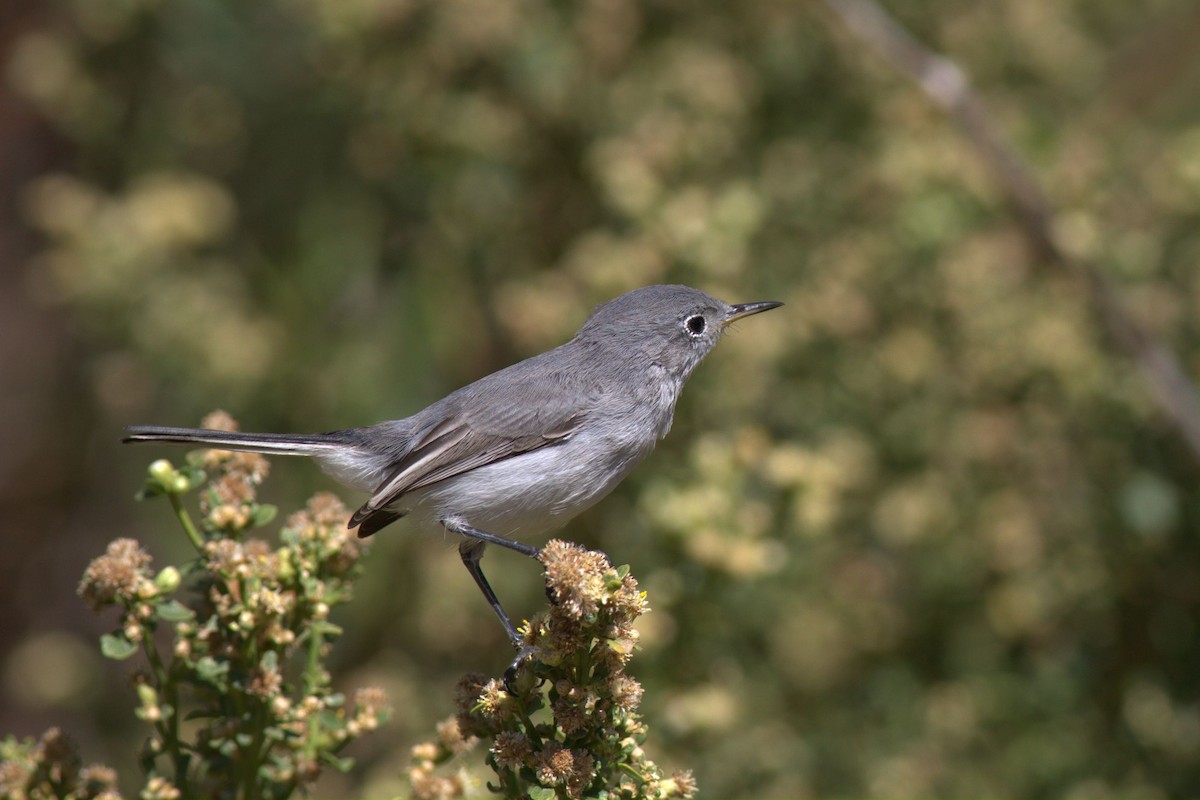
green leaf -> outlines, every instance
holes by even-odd
[[[186,478],[187,482],[187,487],[184,491],[189,491],[204,483],[206,479],[206,475],[204,471],[194,466],[189,466],[178,469],[178,472]]]
[[[218,716],[217,712],[211,709],[202,708],[191,711],[183,718],[188,721],[196,719],[203,719],[214,718]]]
[[[165,493],[163,487],[156,480],[148,479],[143,486],[134,496],[135,500],[142,501],[155,497],[160,496]]]
[[[115,660],[124,660],[129,658],[139,649],[138,645],[125,637],[123,633],[102,635],[100,642],[102,654],[106,657]]]
[[[229,670],[229,664],[225,662],[219,662],[210,656],[205,656],[196,661],[196,674],[199,679],[220,688],[224,688],[225,680]]]
[[[330,636],[334,637],[339,636],[343,633],[343,628],[333,623],[323,620],[317,620],[312,623],[312,630],[317,634],[323,636]]]
[[[528,790],[528,794],[531,800],[555,800],[556,796],[556,791],[552,788],[537,786],[539,787],[532,787]]]
[[[155,611],[158,618],[164,621],[171,622],[180,622],[188,620],[194,617],[194,612],[176,600],[171,600],[157,605]]]
[[[251,527],[262,527],[270,523],[276,517],[278,510],[277,506],[269,504],[259,504],[254,507],[249,523]]]
[[[350,771],[354,765],[354,759],[351,757],[343,757],[339,758],[330,754],[324,754],[323,757],[325,761],[341,772],[345,773]]]

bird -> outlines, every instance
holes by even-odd
[[[776,300],[731,304],[684,285],[654,285],[635,289],[596,307],[572,339],[559,346],[492,373],[449,394],[411,416],[362,427],[312,434],[246,433],[182,427],[130,426],[123,442],[187,444],[276,455],[307,456],[336,481],[370,495],[346,523],[363,538],[406,516],[428,530],[442,528],[460,537],[460,557],[518,651],[521,639],[479,565],[488,543],[536,558],[541,549],[528,542],[560,527],[607,495],[668,433],[683,384],[735,321],[781,306]]]

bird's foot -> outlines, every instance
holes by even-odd
[[[538,652],[539,648],[515,642],[517,653],[509,666],[505,671],[503,679],[505,690],[511,695],[517,695],[520,689],[516,685],[519,669]]]

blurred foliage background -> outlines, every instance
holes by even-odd
[[[73,593],[84,565],[117,535],[136,535],[163,561],[187,556],[166,506],[131,502],[152,451],[117,445],[126,423],[190,424],[220,406],[250,429],[311,432],[407,415],[460,384],[567,339],[593,305],[640,284],[692,283],[730,301],[781,299],[787,307],[742,325],[690,382],[669,439],[622,487],[564,534],[630,565],[651,594],[635,675],[643,681],[652,755],[666,767],[693,767],[705,797],[869,796],[1184,797],[1200,788],[1200,500],[1196,465],[1127,363],[1101,336],[1080,285],[1039,261],[994,184],[944,117],[811,2],[408,0],[8,0],[0,14],[0,528],[0,732],[32,735],[59,723],[80,739],[85,755],[131,771],[139,731],[122,668],[100,661],[95,639],[112,621],[90,617]],[[1005,0],[993,3],[889,2],[913,32],[967,69],[1002,128],[1049,188],[1069,247],[1101,264],[1137,317],[1200,373],[1200,7],[1188,0]],[[347,685],[384,684],[398,710],[389,729],[357,752],[361,768],[319,794],[400,792],[408,748],[450,711],[451,687],[462,672],[507,664],[508,646],[449,542],[394,527],[378,537],[335,660]],[[496,589],[519,616],[545,602],[536,568],[514,555],[489,556]],[[309,465],[278,460],[264,496],[290,510],[328,481]]]

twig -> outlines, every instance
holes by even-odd
[[[1054,231],[1054,212],[1044,191],[1018,153],[1003,139],[977,96],[972,91],[966,74],[955,62],[923,46],[899,22],[873,0],[824,0],[826,6],[852,31],[901,72],[914,81],[959,127],[1007,194],[1033,244],[1049,260],[1082,280],[1094,308],[1116,347],[1132,359],[1160,407],[1179,432],[1195,457],[1200,462],[1200,395],[1170,348],[1139,324],[1120,301],[1110,281],[1093,262],[1070,255]]]

